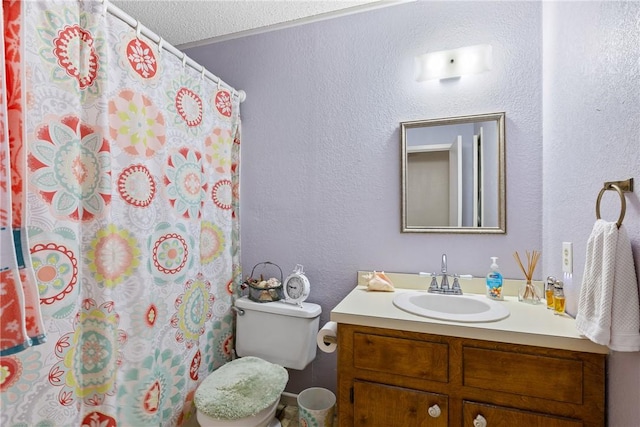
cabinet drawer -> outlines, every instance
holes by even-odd
[[[463,401],[463,426],[474,426],[474,420],[480,421],[479,416],[485,419],[487,427],[511,427],[516,426],[539,427],[580,427],[584,425],[581,421],[520,410],[466,401]],[[478,425],[482,425],[479,421]]]
[[[579,404],[583,404],[583,362],[579,360],[567,359],[548,356],[516,353],[465,346],[463,350],[463,385],[473,387],[563,402]]]
[[[400,338],[388,337],[362,333],[354,333],[354,340],[353,364],[355,368],[365,369],[416,378],[448,383],[448,345],[443,343],[411,340]]]
[[[448,427],[448,398],[444,395],[379,384],[360,381],[354,381],[354,427],[389,427],[393,426],[404,427]]]

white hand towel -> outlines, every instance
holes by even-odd
[[[619,229],[615,223],[597,219],[588,241],[585,266],[581,288],[576,323],[578,331],[594,342],[608,347],[612,350],[629,352],[640,351],[640,303],[638,285],[630,242],[623,224]]]

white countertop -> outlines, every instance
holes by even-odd
[[[607,347],[592,342],[578,333],[575,327],[575,320],[567,315],[562,316],[554,315],[552,310],[548,310],[545,304],[533,305],[519,302],[516,296],[508,296],[498,303],[506,305],[510,312],[508,317],[500,321],[476,323],[465,323],[446,321],[417,316],[397,308],[392,301],[398,292],[408,292],[416,290],[396,288],[396,292],[368,292],[365,286],[356,286],[331,312],[330,320],[340,323],[450,336],[544,347],[605,354],[609,352]]]

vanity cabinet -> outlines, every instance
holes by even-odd
[[[411,426],[448,427],[448,396],[439,394],[412,390],[405,388],[355,380],[353,388],[354,406],[354,419],[359,421],[353,425],[373,427]],[[389,402],[388,406],[385,402]]]
[[[505,427],[523,426],[556,427],[601,427],[605,425],[605,355],[539,347],[361,326],[339,323],[338,330],[338,419],[340,427],[438,427],[442,426]]]

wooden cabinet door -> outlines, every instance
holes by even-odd
[[[467,401],[463,401],[463,426],[468,427],[481,426],[486,425],[488,427],[512,427],[516,426],[539,427],[582,427],[583,423],[579,420],[575,420],[526,411],[472,402]],[[487,421],[484,425],[482,420]]]
[[[355,380],[354,385],[354,427],[448,427],[448,397],[444,395],[419,391],[398,387]]]

